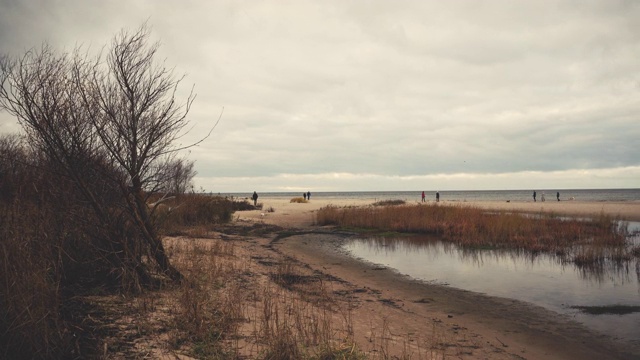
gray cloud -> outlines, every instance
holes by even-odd
[[[576,182],[572,187],[639,187],[638,179],[625,175],[640,166],[638,117],[640,105],[640,3],[624,1],[398,1],[300,1],[292,2],[270,1],[101,2],[97,1],[36,2],[26,1],[0,2],[0,53],[19,54],[45,40],[62,49],[71,49],[78,43],[99,51],[122,28],[134,29],[147,19],[153,30],[153,39],[162,42],[161,55],[178,74],[186,73],[182,96],[195,84],[198,95],[190,116],[194,127],[184,142],[193,141],[209,131],[224,106],[224,116],[210,139],[190,151],[199,172],[198,182],[214,191],[232,191],[264,184],[263,191],[301,182],[358,188],[358,181],[397,190],[430,182],[439,189],[438,181],[467,188],[518,187],[524,179],[518,174],[541,174],[537,181]],[[15,130],[15,121],[0,113],[0,132]],[[593,176],[573,176],[584,170]],[[505,181],[491,181],[491,173]]]

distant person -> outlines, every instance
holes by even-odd
[[[436,202],[439,202],[440,197],[439,192],[436,192]]]
[[[425,202],[425,193],[423,190],[421,195],[422,197],[422,202]]]
[[[257,203],[258,195],[256,191],[255,190],[252,196],[252,198],[254,202],[254,206],[257,206]]]
[[[305,193],[303,193],[303,197],[305,201],[307,198],[307,194]]]
[[[536,191],[534,191],[533,194],[533,198],[534,202],[538,201],[536,199]]]
[[[559,203],[560,199],[560,194],[558,191],[556,195],[557,196],[557,200]]]
[[[545,192],[543,191],[541,195],[541,201],[544,202],[545,202]]]
[[[307,195],[307,200],[310,200],[311,194],[308,190]]]

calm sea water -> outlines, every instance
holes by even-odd
[[[540,202],[543,191],[548,201],[556,199],[556,192],[560,192],[560,200],[567,200],[572,199],[576,201],[640,201],[640,189],[532,189],[532,190],[496,190],[474,191],[439,191],[441,201],[455,201],[459,202],[472,201],[532,201],[533,190],[537,192],[537,198]],[[420,201],[422,190],[410,191],[386,191],[340,192],[312,192],[310,198],[369,199],[373,201],[390,200]],[[284,198],[301,197],[303,192],[265,192],[259,194],[261,198]],[[252,191],[245,193],[234,193],[220,194],[243,198],[251,196]],[[426,200],[435,200],[436,190],[425,190]]]

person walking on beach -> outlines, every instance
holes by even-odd
[[[436,202],[439,202],[439,198],[440,198],[439,192],[436,192]]]
[[[252,196],[252,198],[254,202],[254,206],[257,206],[257,203],[258,195],[256,191],[255,190]]]
[[[307,200],[310,200],[311,194],[308,190],[307,195]]]
[[[307,198],[307,194],[305,193],[303,193],[303,197],[305,201]]]
[[[422,202],[425,202],[425,193],[423,190],[421,196],[422,194]]]
[[[559,203],[560,199],[560,194],[558,191],[556,195],[557,196],[557,200]]]
[[[533,199],[535,203],[536,201],[536,191],[534,191],[533,194]]]

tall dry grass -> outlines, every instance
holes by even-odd
[[[236,253],[234,243],[221,240],[202,240],[182,238],[171,240],[170,250],[175,263],[185,275],[187,281],[180,287],[173,311],[174,316],[173,325],[178,331],[173,334],[171,342],[176,349],[190,343],[188,353],[199,358],[234,359],[241,358],[266,359],[363,359],[362,355],[353,342],[349,331],[350,327],[338,319],[349,318],[340,316],[342,309],[334,299],[326,283],[313,276],[303,273],[303,269],[289,261],[277,262],[265,277],[257,277],[251,261]]]
[[[205,233],[217,224],[224,223],[231,221],[235,211],[252,210],[256,208],[245,199],[239,199],[216,196],[211,196],[204,194],[183,194],[163,201],[155,207],[154,216],[157,223],[162,233],[166,235],[178,235],[189,231],[193,235],[194,230]]]
[[[278,264],[270,275],[271,282],[264,282],[256,301],[256,312],[253,317],[253,332],[256,339],[258,359],[363,359],[364,355],[355,344],[349,306],[338,301],[332,293],[331,285],[317,275],[312,274],[293,262],[285,260]]]
[[[77,191],[64,180],[50,175],[44,177],[34,168],[25,167],[13,173],[22,177],[15,180],[11,188],[3,187],[6,191],[0,199],[0,358],[15,359],[37,359],[93,357],[98,351],[99,329],[86,325],[87,308],[85,299],[86,295],[116,293],[142,293],[149,291],[139,280],[139,274],[148,274],[151,279],[154,275],[153,266],[139,268],[121,263],[121,253],[130,252],[144,259],[143,251],[135,246],[136,232],[117,216],[117,208],[113,212],[113,223],[101,224],[78,198]],[[179,220],[168,217],[175,224],[189,224],[205,226],[230,219],[233,208],[228,203],[210,202],[204,203],[199,197],[183,199],[182,206],[174,214]],[[8,184],[2,176],[8,173],[3,171],[0,175],[0,184]],[[193,296],[203,296],[207,293],[193,290]],[[209,316],[207,311],[195,313]],[[209,301],[205,297],[201,302]]]
[[[315,216],[319,225],[335,225],[346,227],[410,233],[429,234],[439,235],[445,240],[468,248],[496,248],[524,250],[530,252],[545,252],[558,254],[578,264],[594,263],[600,261],[623,261],[631,257],[632,253],[626,245],[627,225],[603,213],[592,219],[564,218],[542,213],[530,215],[499,211],[491,212],[476,207],[459,205],[453,206],[434,204],[423,205],[347,208],[331,206],[320,209]]]
[[[68,323],[63,314],[63,301],[60,290],[62,272],[57,242],[46,225],[53,216],[43,209],[21,207],[0,209],[0,291],[0,358],[56,358],[69,353],[73,348],[72,337],[69,331]]]

